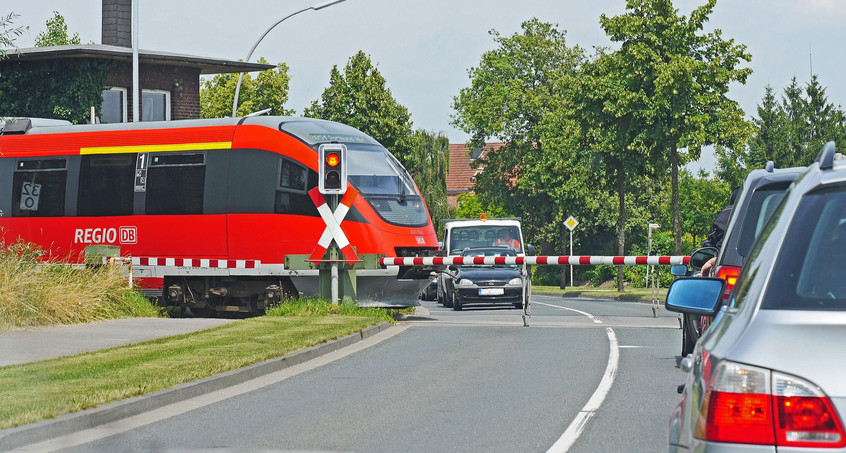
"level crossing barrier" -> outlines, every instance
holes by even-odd
[[[526,266],[540,265],[648,265],[646,266],[689,264],[690,256],[448,256],[446,257],[388,257],[380,259],[380,265],[385,266],[393,265],[404,266],[437,266],[460,265],[522,265],[526,271]],[[653,275],[652,284],[652,307],[653,317],[657,317],[659,309],[657,279]],[[528,296],[524,302],[523,317],[524,326],[528,326]],[[525,289],[527,295],[530,294],[531,285],[527,285]]]
[[[382,266],[396,265],[401,266],[430,266],[453,265],[669,265],[688,264],[691,256],[495,256],[449,256],[445,257],[386,257],[379,260]]]

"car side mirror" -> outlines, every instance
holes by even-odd
[[[667,291],[666,306],[667,310],[687,314],[713,316],[720,310],[722,298],[726,283],[724,279],[712,277],[683,277],[673,281]]]
[[[689,263],[691,267],[697,270],[701,269],[704,264],[711,259],[718,255],[718,251],[715,247],[705,247],[696,250],[691,253],[691,257]]]
[[[679,265],[675,265],[671,266],[670,270],[670,274],[674,276],[686,276],[688,272],[688,269],[686,265],[682,264],[677,264]]]
[[[534,256],[536,253],[535,247],[531,244],[526,244],[526,255],[530,256]]]

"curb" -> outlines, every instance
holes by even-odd
[[[0,451],[11,450],[140,414],[172,404],[238,384],[299,364],[359,342],[393,326],[385,321],[341,338],[280,357],[192,382],[180,384],[172,388],[160,390],[150,394],[104,404],[94,408],[63,415],[52,419],[0,431]]]

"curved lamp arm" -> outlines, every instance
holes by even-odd
[[[296,15],[309,10],[315,10],[315,11],[346,1],[344,0],[329,0],[329,1],[316,5],[305,8],[290,14],[284,17],[269,27],[253,45],[244,61],[248,63],[253,53],[259,44],[271,30],[286,20]],[[233,100],[232,117],[236,116],[237,107],[239,98],[239,94],[243,76],[243,71],[239,75]]]

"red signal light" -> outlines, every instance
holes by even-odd
[[[330,153],[325,156],[326,163],[327,165],[331,167],[336,167],[340,162],[340,158],[338,154],[334,153]]]

